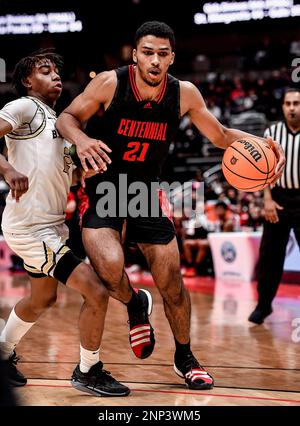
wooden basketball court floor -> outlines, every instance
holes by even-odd
[[[79,392],[71,387],[69,379],[79,357],[79,346],[77,322],[81,303],[80,296],[61,285],[57,303],[36,323],[18,346],[18,353],[21,357],[18,367],[28,378],[28,385],[17,390],[19,405],[34,406],[241,406],[300,406],[300,285],[284,284],[281,288],[274,304],[274,312],[261,327],[253,325],[246,320],[255,305],[255,283],[213,280],[212,278],[200,277],[185,279],[185,284],[189,289],[192,303],[191,336],[193,352],[215,379],[215,388],[208,391],[195,391],[187,389],[183,381],[174,373],[172,365],[174,350],[173,339],[163,309],[162,301],[148,273],[138,273],[131,276],[134,285],[147,288],[153,293],[154,305],[151,321],[156,333],[156,347],[151,357],[145,360],[136,359],[129,346],[126,309],[118,302],[110,298],[108,313],[101,351],[101,359],[114,377],[132,389],[130,396],[122,398],[98,398]],[[25,274],[12,274],[3,270],[0,274],[0,317],[6,320],[16,302],[29,292],[29,284]]]

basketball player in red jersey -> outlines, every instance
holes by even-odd
[[[129,317],[131,347],[138,358],[145,358],[152,353],[155,340],[148,316],[151,297],[143,291],[133,292],[124,268],[124,257],[120,238],[124,217],[102,217],[96,204],[100,201],[98,184],[105,180],[113,183],[119,191],[119,174],[126,175],[128,183],[139,181],[147,185],[158,180],[163,163],[167,156],[171,140],[179,125],[181,117],[187,113],[195,126],[215,145],[225,149],[235,140],[250,135],[238,130],[224,128],[208,110],[198,89],[190,82],[178,80],[167,73],[174,60],[175,37],[171,28],[163,22],[145,22],[137,31],[135,39],[136,46],[133,52],[133,65],[123,67],[116,70],[100,73],[58,118],[57,129],[68,140],[77,146],[77,153],[84,169],[88,169],[88,162],[96,171],[107,170],[105,174],[88,179],[86,190],[89,197],[89,207],[83,215],[83,238],[86,250],[96,271],[109,290],[112,296],[127,305]],[[189,295],[183,284],[180,269],[180,260],[173,224],[165,214],[161,217],[131,217],[127,215],[127,238],[138,245],[146,259],[155,282],[163,299],[165,312],[175,339],[174,369],[176,373],[184,379],[190,389],[212,389],[213,379],[198,362],[190,349],[190,321],[191,309]],[[99,127],[99,139],[106,143],[112,150],[109,161],[107,155],[99,146],[99,140],[88,137],[82,130],[84,123],[98,111],[101,106],[105,111]],[[285,160],[280,146],[276,142],[269,140],[278,158],[275,180],[281,175]]]

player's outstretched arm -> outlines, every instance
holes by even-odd
[[[181,115],[188,114],[191,120],[201,133],[205,136],[216,146],[225,149],[232,144],[235,140],[247,137],[257,137],[255,136],[237,129],[230,129],[223,126],[209,111],[206,106],[202,96],[197,88],[192,83],[183,81],[180,84]],[[285,163],[285,156],[282,148],[279,143],[268,137],[268,142],[271,146],[278,160],[277,166],[275,171],[274,182],[281,176]]]
[[[12,193],[12,197],[18,202],[20,198],[28,189],[28,178],[24,175],[16,171],[9,163],[4,156],[0,154],[0,173],[4,178],[10,188]],[[0,117],[0,137],[2,137],[6,134],[12,130],[12,125]]]
[[[99,109],[102,104],[106,108],[112,100],[117,84],[117,79],[114,71],[102,72],[90,82],[82,93],[75,98],[72,102],[62,113],[57,119],[56,126],[60,134],[71,143],[76,145],[77,153],[83,168],[87,173],[88,169],[88,163],[92,166],[95,171],[106,170],[107,166],[111,161],[107,153],[111,152],[110,148],[102,141],[90,138],[82,130],[85,124]]]

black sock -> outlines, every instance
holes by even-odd
[[[142,308],[142,304],[140,299],[135,291],[133,289],[132,297],[128,303],[126,304],[128,312],[130,313],[133,312],[140,310]]]
[[[176,347],[175,356],[175,362],[177,362],[179,363],[184,360],[187,354],[191,353],[190,344],[190,340],[188,343],[184,344],[179,343],[176,339],[175,340],[174,338]]]
[[[272,309],[271,304],[265,304],[267,303],[262,304],[258,303],[255,309],[262,311],[264,313],[270,312]]]

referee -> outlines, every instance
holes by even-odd
[[[285,120],[270,126],[265,133],[265,137],[272,136],[276,141],[280,143],[285,153],[286,159],[286,164],[285,169],[281,177],[272,189],[268,187],[264,191],[265,220],[260,249],[260,254],[258,266],[258,303],[255,309],[248,318],[251,322],[258,324],[262,324],[265,318],[272,313],[272,302],[276,295],[279,286],[283,271],[286,249],[291,229],[293,229],[300,248],[300,89],[294,88],[290,88],[285,91],[283,98],[282,107]]]

